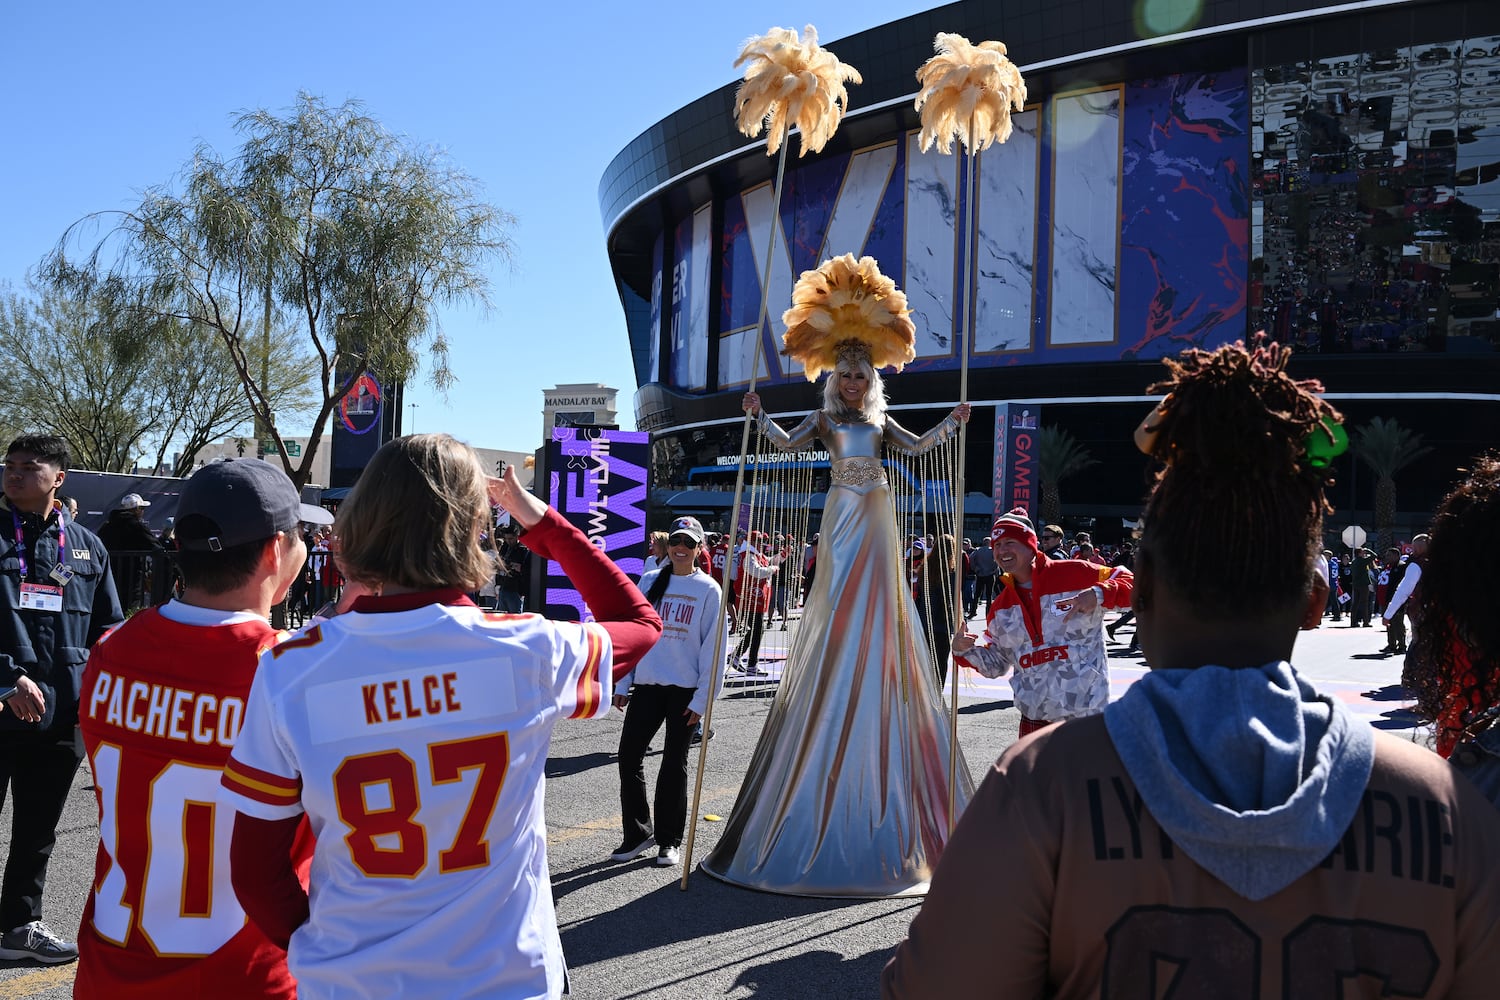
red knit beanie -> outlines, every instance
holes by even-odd
[[[992,546],[1002,538],[1009,538],[1026,545],[1035,553],[1038,549],[1037,536],[1025,508],[1017,507],[996,519],[993,525],[990,540]]]

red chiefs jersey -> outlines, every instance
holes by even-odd
[[[100,829],[94,880],[78,934],[80,954],[73,996],[114,1000],[206,996],[221,1000],[296,997],[296,986],[284,953],[247,920],[231,886],[229,864],[233,811],[217,808],[221,774],[241,725],[259,654],[276,643],[280,636],[260,619],[217,625],[186,625],[148,608],[95,644],[81,682],[80,723],[94,777]],[[304,884],[313,846],[304,824],[294,848]]]

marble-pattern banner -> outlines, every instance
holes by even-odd
[[[757,378],[778,380],[781,375],[777,353],[784,328],[780,316],[789,303],[794,279],[787,235],[790,228],[784,212],[781,225],[774,227],[774,245],[772,241],[773,191],[769,184],[747,190],[736,200],[733,215],[738,225],[731,231],[727,211],[723,246],[725,279],[733,281],[734,294],[732,303],[727,301],[720,314],[733,322],[721,327],[718,369],[720,386],[725,388],[748,384],[756,347],[756,323],[761,307],[760,287],[768,252],[771,256],[770,291],[765,327],[760,331],[761,355]]]
[[[1053,167],[1048,344],[1053,347],[1114,343],[1115,339],[1115,312],[1119,231],[1121,88],[1109,89],[1060,97],[1053,102]]]
[[[958,207],[959,155],[943,155],[934,148],[923,154],[920,150],[916,131],[907,135],[905,188],[906,192],[904,272],[897,280],[906,294],[916,328],[916,355],[919,367],[946,367],[921,362],[941,358],[955,358],[953,340],[955,328],[956,234]]]
[[[671,384],[678,388],[700,391],[707,388],[707,345],[710,253],[712,245],[711,206],[705,205],[696,210],[693,216],[678,225],[674,235],[674,263],[670,284],[671,297],[669,339],[671,354]]]
[[[975,245],[975,314],[973,349],[975,355],[1026,352],[1032,348],[1033,289],[1035,280],[1037,175],[1039,164],[1039,115],[1035,109],[1013,114],[1011,139],[979,154],[976,179],[978,235]]]

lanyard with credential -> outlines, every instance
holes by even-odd
[[[22,518],[13,506],[11,508],[21,581],[26,581],[28,576],[28,568]],[[66,567],[66,559],[65,516],[62,508],[56,508],[59,525],[59,543],[58,566]]]

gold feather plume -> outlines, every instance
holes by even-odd
[[[959,139],[971,153],[985,149],[995,142],[1005,142],[1012,133],[1011,112],[1024,110],[1027,90],[1018,68],[1007,57],[1007,47],[998,41],[985,41],[975,45],[959,34],[937,33],[934,42],[935,54],[916,72],[921,88],[914,104],[921,117],[920,148],[925,153],[935,142],[943,154],[951,153],[953,138]]]
[[[820,151],[835,132],[849,103],[844,82],[862,83],[861,74],[818,45],[816,28],[808,24],[801,39],[794,29],[772,28],[767,34],[747,40],[733,66],[745,65],[743,81],[737,91],[734,110],[740,132],[752,138],[767,130],[767,155],[775,155],[793,124],[800,128],[801,140],[799,156]]]
[[[877,261],[869,255],[856,260],[851,252],[825,261],[819,268],[803,272],[792,291],[792,307],[782,315],[787,328],[781,353],[803,363],[807,379],[812,382],[824,371],[835,370],[839,354],[854,341],[868,350],[872,365],[877,369],[893,364],[898,372],[915,357],[915,330],[905,296],[891,279],[881,273]]]

